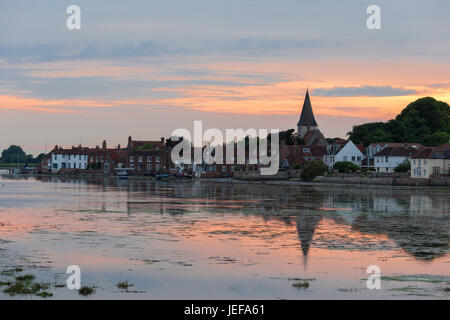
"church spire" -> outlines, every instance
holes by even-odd
[[[299,121],[297,125],[298,126],[314,127],[318,126],[317,122],[315,120],[309,95],[308,89],[307,89],[301,114]]]

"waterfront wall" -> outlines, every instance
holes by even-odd
[[[339,176],[321,176],[314,179],[315,182],[327,183],[350,184],[375,185],[383,185],[406,186],[423,186],[446,187],[450,187],[450,177],[445,177],[424,179],[412,178],[408,176],[399,175],[389,176],[346,176],[343,175]]]
[[[292,170],[279,171],[276,175],[272,175],[264,176],[259,173],[259,171],[252,171],[244,172],[246,171],[239,172],[235,172],[233,176],[233,178],[237,180],[250,181],[266,181],[281,180],[296,179],[300,179],[301,170],[297,170],[291,169]]]

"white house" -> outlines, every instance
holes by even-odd
[[[363,167],[375,167],[374,159],[374,155],[378,153],[384,149],[388,147],[410,147],[423,148],[422,144],[416,143],[406,143],[386,142],[380,142],[376,143],[370,143],[368,147],[366,149],[366,157],[364,161],[363,162]]]
[[[442,176],[448,176],[450,173],[450,143],[449,143],[433,148],[425,148],[411,157],[411,178],[428,178],[431,176],[437,177]]]
[[[323,157],[323,161],[329,168],[331,170],[336,162],[346,161],[351,162],[357,166],[361,167],[361,163],[364,157],[364,156],[360,149],[350,140],[339,140],[327,146],[327,153]]]
[[[366,149],[366,156],[368,157],[372,157],[379,152],[384,149],[388,147],[412,147],[423,148],[422,144],[416,143],[409,143],[389,142],[381,142],[377,143],[370,143],[368,147]]]
[[[409,147],[402,146],[400,147],[387,147],[383,149],[377,153],[373,156],[374,160],[374,166],[377,172],[390,173],[395,172],[395,168],[400,164],[406,161],[410,161],[411,156],[412,156],[421,150],[419,147],[415,146]]]
[[[54,171],[58,171],[62,169],[86,169],[88,162],[88,152],[89,152],[87,148],[80,148],[64,149],[56,147],[51,153],[51,164],[50,168]]]

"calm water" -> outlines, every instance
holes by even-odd
[[[237,183],[187,182],[162,182],[108,179],[104,181],[93,181],[51,178],[15,178],[0,176],[0,270],[6,270],[19,266],[40,281],[51,283],[54,298],[84,299],[74,290],[54,286],[66,284],[66,266],[80,265],[83,285],[95,286],[97,292],[89,298],[140,299],[272,299],[355,298],[372,299],[437,298],[450,299],[450,257],[449,253],[450,203],[449,190],[413,190],[363,189],[340,187],[312,187],[274,186]],[[382,273],[381,290],[368,290],[366,284],[368,265],[379,265]],[[116,285],[120,280],[135,284],[127,291],[118,289]],[[309,288],[296,288],[293,284],[307,281]],[[0,290],[0,299],[12,298]]]

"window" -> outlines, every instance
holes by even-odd
[[[438,176],[440,175],[440,167],[433,167],[433,175]]]
[[[147,164],[147,170],[151,171],[152,169],[152,168],[151,164]]]
[[[134,164],[132,164],[134,163],[130,164],[130,168],[134,169]]]
[[[160,165],[158,164],[156,164],[156,171],[160,171]]]
[[[303,153],[309,153],[310,152],[310,148],[303,148]]]
[[[355,161],[355,156],[352,156],[352,161]]]
[[[388,156],[386,156],[385,161],[386,159],[386,164],[388,161]]]
[[[138,157],[138,162],[142,162],[143,161],[143,157],[141,156]]]
[[[223,165],[222,164],[221,169],[223,173],[227,171],[226,168],[226,167],[227,166]]]
[[[151,156],[147,156],[147,162],[151,162],[152,161],[151,157],[152,158]]]
[[[156,156],[156,162],[160,162],[160,156]]]
[[[129,162],[132,163],[134,162],[134,157],[132,156],[129,157]]]
[[[357,156],[357,161],[361,161],[361,157],[359,156]]]
[[[231,172],[234,172],[235,170],[235,166],[233,165],[232,164],[230,168]]]

